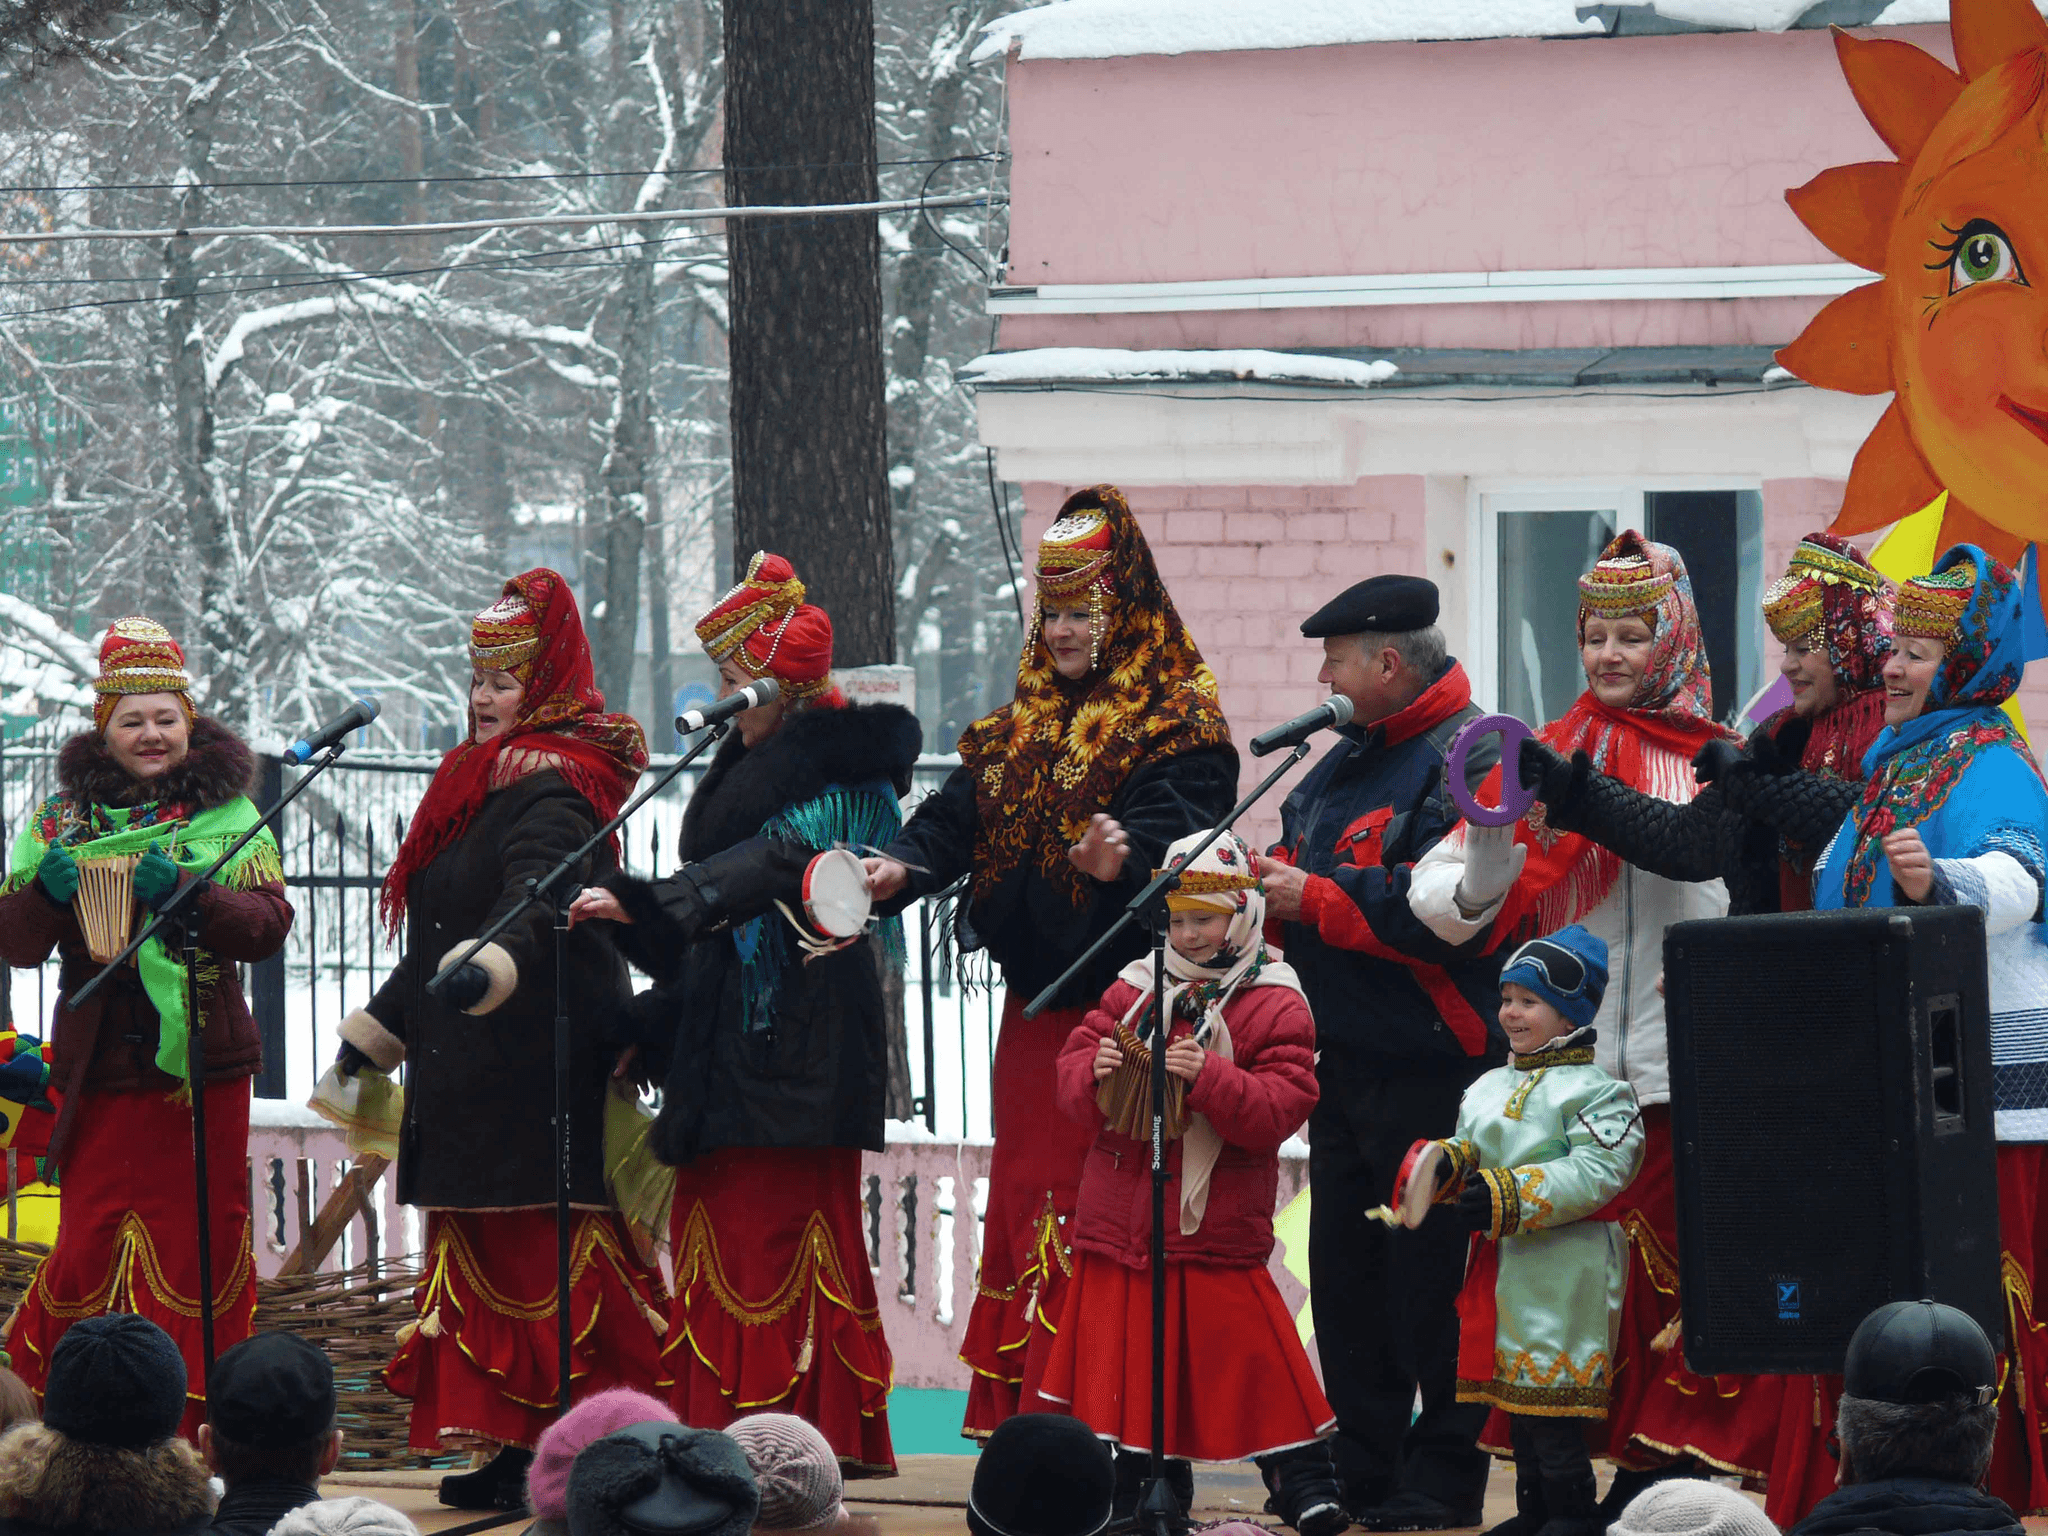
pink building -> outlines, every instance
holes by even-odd
[[[1298,637],[1298,620],[1343,586],[1379,571],[1418,571],[1444,589],[1446,629],[1482,700],[1535,720],[1557,715],[1579,690],[1570,581],[1613,530],[1632,524],[1684,551],[1706,620],[1720,712],[1741,708],[1777,665],[1757,601],[1800,535],[1834,516],[1854,452],[1887,402],[1809,389],[1771,359],[1825,301],[1870,277],[1819,246],[1788,210],[1783,194],[1830,165],[1889,157],[1849,97],[1824,22],[1915,21],[1881,30],[1950,58],[1939,0],[1666,0],[1623,6],[1550,0],[1060,0],[999,22],[989,48],[1006,52],[1013,201],[1006,281],[989,295],[1002,349],[962,369],[1002,474],[1023,484],[1032,538],[1070,488],[1106,480],[1126,488],[1244,738],[1317,702],[1318,647]]]

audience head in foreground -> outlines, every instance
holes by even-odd
[[[213,1497],[205,1469],[193,1448],[177,1435],[186,1405],[187,1374],[178,1346],[158,1326],[132,1314],[110,1314],[80,1320],[65,1333],[52,1354],[41,1423],[20,1423],[0,1438],[0,1536],[45,1536],[49,1533],[138,1533],[142,1536],[184,1536],[204,1530],[211,1521]]]
[[[1673,1478],[1653,1484],[1630,1502],[1609,1530],[1609,1536],[1778,1536],[1777,1528],[1757,1503],[1738,1491],[1702,1478]]]
[[[744,1417],[731,1424],[726,1431],[741,1447],[754,1474],[759,1494],[759,1510],[754,1528],[760,1532],[822,1532],[834,1526],[843,1514],[844,1480],[837,1456],[821,1431],[803,1419],[787,1414],[763,1413]]]
[[[1837,1423],[1840,1486],[1791,1530],[1799,1536],[1829,1536],[1854,1530],[1910,1536],[1966,1531],[2015,1536],[2023,1527],[2008,1506],[1978,1488],[1991,1460],[1997,1420],[1998,1363],[1990,1341],[1975,1321],[1956,1308],[1926,1300],[1881,1306],[1859,1325],[1847,1348]]]
[[[567,1522],[569,1481],[576,1458],[591,1443],[634,1425],[655,1422],[677,1422],[671,1409],[660,1400],[624,1387],[597,1393],[580,1402],[544,1431],[536,1445],[534,1459],[527,1473],[527,1507],[540,1521]]]
[[[661,1421],[640,1423],[593,1442],[576,1457],[569,1480],[567,1507],[569,1536],[748,1536],[758,1512],[758,1488],[743,1451],[728,1435]]]
[[[1084,1421],[1063,1415],[1034,1413],[1007,1418],[988,1439],[975,1467],[966,1518],[972,1536],[1097,1536],[1110,1522],[1115,1490],[1114,1462],[1109,1450]]]

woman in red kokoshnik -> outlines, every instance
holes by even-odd
[[[685,1423],[709,1430],[763,1409],[800,1415],[821,1430],[849,1476],[895,1473],[886,1407],[893,1371],[862,1230],[861,1151],[883,1149],[886,1072],[885,1014],[876,946],[901,963],[899,924],[834,943],[805,923],[808,870],[826,850],[884,845],[896,834],[922,736],[914,716],[896,705],[849,706],[831,679],[832,624],[782,556],[756,553],[743,580],[698,623],[697,634],[720,669],[722,696],[772,676],[780,696],[740,713],[685,810],[679,873],[651,883],[619,875],[578,897],[573,917],[611,919],[620,946],[659,983],[634,1006],[640,1037],[665,1089],[651,1144],[677,1171],[671,1225],[676,1297],[665,1349],[675,1411]]]
[[[162,1326],[180,1345],[190,1380],[182,1432],[190,1437],[205,1416],[186,978],[178,937],[152,940],[81,1008],[68,1000],[102,969],[90,953],[77,902],[81,864],[132,855],[137,924],[180,885],[200,875],[259,818],[247,795],[257,768],[250,749],[220,722],[194,712],[183,652],[161,624],[132,616],[111,625],[102,644],[93,729],[70,738],[58,755],[59,792],[37,808],[15,843],[0,912],[0,961],[34,967],[56,949],[63,965],[52,1040],[63,1105],[49,1148],[64,1193],[61,1232],[6,1328],[15,1370],[40,1395],[59,1338],[78,1319],[116,1310],[135,1312]],[[239,984],[237,967],[276,955],[292,926],[277,846],[267,829],[247,844],[197,899],[215,1345],[222,1352],[248,1336],[256,1302],[246,1159],[252,1076],[261,1068],[260,1040]]]
[[[969,726],[959,741],[962,766],[917,807],[901,838],[868,864],[872,891],[885,910],[972,876],[962,921],[963,943],[988,949],[1008,988],[994,1063],[994,1146],[977,1293],[961,1356],[973,1372],[964,1432],[982,1438],[1016,1410],[1032,1333],[1053,1331],[1072,1269],[1068,1224],[1093,1133],[1056,1107],[1055,1060],[1065,1041],[1124,965],[1147,947],[1145,932],[1134,924],[1030,1021],[1021,1009],[1108,928],[1174,840],[1219,821],[1233,802],[1238,763],[1212,675],[1172,604],[1122,493],[1106,484],[1070,496],[1038,548],[1038,594],[1012,703]]]
[[[383,886],[383,917],[405,935],[404,956],[367,1006],[342,1022],[342,1070],[410,1063],[397,1171],[399,1200],[426,1210],[424,1272],[386,1382],[411,1401],[410,1446],[421,1451],[498,1450],[480,1471],[442,1480],[441,1501],[462,1508],[518,1508],[533,1444],[553,1418],[558,1388],[553,1080],[554,938],[549,905],[537,902],[434,996],[426,983],[623,805],[647,760],[642,730],[630,716],[605,713],[575,600],[559,574],[542,568],[508,580],[500,600],[473,620],[469,736],[442,759]],[[663,1296],[606,1193],[601,1140],[612,1028],[632,999],[625,965],[600,933],[571,933],[563,986],[572,1014],[570,1077],[572,1394],[577,1398],[620,1385],[646,1390],[656,1382]],[[600,847],[581,876],[601,877],[616,867],[616,850]]]

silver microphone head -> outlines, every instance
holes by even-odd
[[[755,707],[776,700],[781,694],[780,682],[772,676],[761,678],[750,684],[745,691],[754,698]]]
[[[1339,726],[1350,722],[1355,714],[1355,704],[1349,696],[1341,693],[1333,693],[1328,701],[1332,711],[1334,725]]]

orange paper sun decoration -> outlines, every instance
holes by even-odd
[[[2048,292],[2033,284],[2048,280],[2048,26],[2030,0],[1951,0],[1951,37],[1960,73],[1907,43],[1834,34],[1839,61],[1858,105],[1896,160],[1833,167],[1786,196],[1795,214],[1829,250],[1883,277],[1830,302],[1778,359],[1788,370],[1815,386],[1858,394],[1896,394],[1856,457],[1835,531],[1864,534],[1898,521],[1948,492],[1937,549],[1969,540],[2009,563],[2048,532]]]

